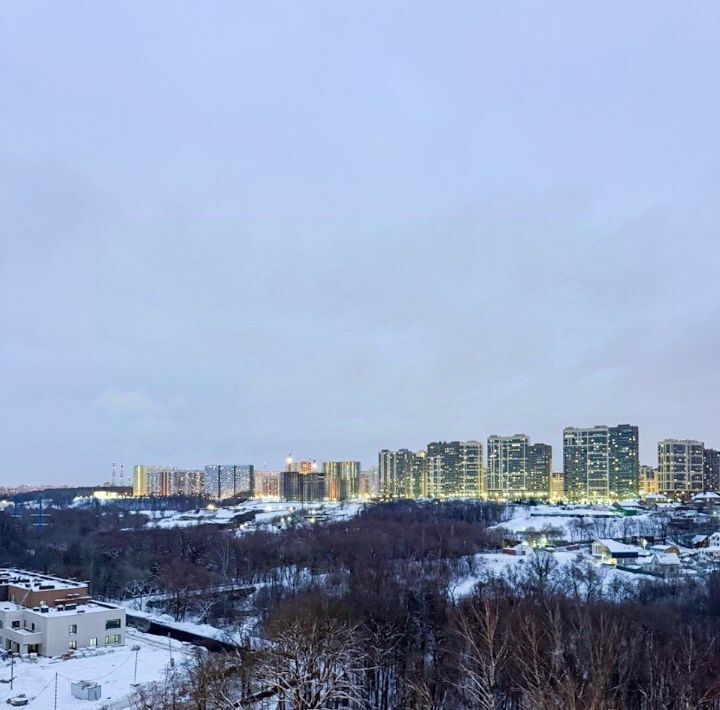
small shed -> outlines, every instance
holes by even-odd
[[[100,699],[102,694],[101,686],[99,683],[92,681],[73,681],[71,684],[71,693],[75,698],[92,701]]]
[[[516,556],[523,556],[532,553],[532,547],[526,543],[523,542],[513,546],[504,547],[502,551],[504,554]]]

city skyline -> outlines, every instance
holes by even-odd
[[[525,431],[558,450],[567,423],[636,422],[641,428],[640,461],[653,463],[656,443],[669,436],[720,442],[720,343],[719,214],[720,104],[713,67],[720,65],[716,4],[662,5],[645,0],[611,8],[573,3],[366,3],[341,7],[330,2],[268,7],[222,1],[182,12],[167,1],[37,8],[32,2],[2,4],[0,28],[3,110],[0,152],[1,313],[0,484],[29,481],[89,483],[107,475],[111,463],[253,461],[261,468],[281,451],[317,451],[330,460],[371,459],[380,448]]]
[[[360,497],[424,499],[481,498],[503,500],[526,499],[606,502],[627,500],[660,494],[676,498],[711,491],[716,495],[720,481],[720,452],[696,440],[665,439],[657,443],[658,466],[642,465],[639,459],[639,428],[630,423],[611,426],[599,425],[590,428],[566,427],[563,432],[562,467],[560,473],[553,465],[552,446],[539,442],[533,443],[525,433],[508,436],[489,435],[486,450],[480,441],[431,441],[422,449],[383,449],[378,452],[377,467],[363,470],[361,461],[324,461],[321,467],[315,458],[296,460],[289,454],[282,470],[260,472],[263,482],[268,475],[277,478],[277,492],[270,492],[265,482],[255,489],[254,465],[215,465],[196,470],[140,465],[134,467],[133,496],[205,495],[215,499],[235,497],[272,496],[287,500],[347,500]],[[237,487],[239,472],[243,472],[243,487]]]
[[[378,452],[402,450],[412,454],[425,450],[427,442],[411,448],[386,446],[376,450],[366,458],[354,458],[343,452],[336,460],[329,457],[295,456],[291,453],[276,456],[270,461],[261,462],[253,461],[249,465],[257,470],[281,471],[287,468],[289,460],[295,465],[304,462],[316,464],[318,470],[327,464],[351,463],[358,462],[363,471],[378,467]],[[719,443],[704,441],[692,436],[665,436],[653,442],[646,442],[643,448],[642,427],[635,426],[640,445],[639,450],[638,467],[648,466],[657,470],[661,463],[659,447],[663,442],[688,441],[705,444],[705,452],[710,454],[706,475],[720,483],[720,455],[717,450]],[[483,466],[489,466],[488,452],[484,447],[492,438],[509,440],[522,437],[536,441],[529,448],[549,446],[551,451],[556,452],[552,460],[552,472],[563,472],[564,468],[562,453],[564,449],[564,432],[569,429],[576,429],[586,431],[608,427],[604,423],[588,426],[564,426],[559,437],[559,443],[543,443],[531,434],[520,432],[501,434],[493,433],[482,436],[477,439],[460,439],[456,437],[430,437],[428,441],[451,442],[464,442],[479,441],[483,450]],[[30,485],[97,485],[103,482],[113,482],[118,485],[132,486],[133,476],[133,468],[141,458],[136,456],[130,463],[115,461],[95,478],[82,483],[71,481],[56,481],[32,480]],[[163,469],[195,470],[200,471],[209,467],[205,461],[162,459],[163,463],[157,467]],[[22,485],[17,481],[0,482],[0,487]],[[643,459],[642,450],[651,451],[649,460]],[[226,458],[240,460],[242,456],[231,456]],[[119,472],[125,467],[122,481]],[[243,460],[251,461],[247,457]]]

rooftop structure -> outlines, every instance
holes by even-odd
[[[52,576],[10,568],[1,568],[0,573],[0,601],[11,601],[26,607],[31,607],[43,604],[50,606],[61,604],[82,602],[90,599],[88,587],[88,583],[64,579]]]

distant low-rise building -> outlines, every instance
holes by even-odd
[[[708,547],[710,543],[708,535],[703,535],[699,534],[701,535],[696,535],[691,538],[691,544],[693,548],[704,548]]]
[[[679,556],[674,553],[655,552],[652,557],[648,565],[648,570],[652,572],[666,576],[676,575],[681,570],[681,562]]]
[[[674,544],[668,544],[658,543],[654,544],[650,547],[650,551],[654,553],[659,553],[680,555],[680,550],[678,546]]]
[[[646,506],[651,507],[656,506],[662,504],[668,503],[669,499],[664,494],[658,493],[652,493],[641,496],[641,502]]]
[[[528,544],[524,542],[521,542],[514,545],[502,548],[503,554],[514,556],[523,556],[531,554],[533,552],[533,548]]]
[[[694,495],[692,499],[692,503],[697,506],[712,506],[720,504],[720,495],[712,491],[708,491]]]
[[[637,547],[624,544],[611,539],[598,539],[592,543],[592,555],[604,564],[615,565],[619,562],[625,564],[631,564],[637,561],[640,551]]]

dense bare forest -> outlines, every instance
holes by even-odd
[[[503,521],[504,507],[480,503],[399,503],[373,506],[349,521],[316,526],[299,523],[283,531],[240,534],[234,526],[198,525],[164,530],[144,528],[144,516],[112,507],[88,511],[54,510],[45,529],[33,528],[31,519],[0,515],[0,563],[90,580],[97,597],[143,601],[149,599],[176,619],[197,618],[229,630],[243,630],[238,651],[215,655],[200,651],[164,682],[138,692],[136,708],[192,708],[196,710],[275,707],[295,710],[317,708],[508,708],[720,708],[720,660],[716,638],[720,629],[720,571],[701,578],[602,585],[596,566],[584,561],[560,567],[551,553],[539,552],[497,574],[483,567],[481,552],[497,550],[504,540],[490,526]],[[478,581],[463,594],[456,593],[459,578]]]

